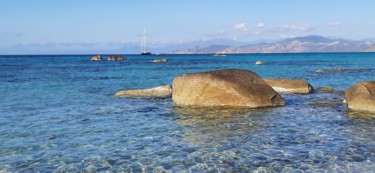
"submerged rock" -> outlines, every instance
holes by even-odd
[[[321,86],[319,87],[315,90],[330,92],[334,91],[333,87],[331,86]]]
[[[345,95],[345,99],[349,109],[353,110],[357,110],[375,112],[375,81],[369,81],[365,82],[362,82],[358,83],[354,86],[346,90]]]
[[[157,63],[166,63],[168,60],[166,58],[163,58],[159,59],[155,59],[150,61],[150,62]]]
[[[102,59],[100,55],[96,55],[91,57],[91,61],[101,61]]]
[[[267,78],[263,80],[277,92],[280,93],[297,93],[302,94],[311,93],[315,90],[314,89],[310,84],[303,80],[295,80],[279,78]]]
[[[146,89],[127,90],[117,92],[115,95],[115,96],[128,97],[171,97],[172,91],[171,85],[165,85],[163,86],[162,86]]]
[[[124,56],[112,55],[110,56],[108,56],[108,61],[120,61],[125,60]]]
[[[186,74],[176,77],[173,81],[173,87],[172,100],[176,106],[212,107],[210,106],[219,107],[246,107],[250,108],[267,107],[281,106],[285,105],[285,100],[262,79],[255,73],[247,70],[237,69],[227,69],[223,70],[219,70],[206,72]]]

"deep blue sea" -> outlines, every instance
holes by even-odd
[[[358,82],[371,80],[375,80],[375,53],[321,53],[319,54],[265,54],[231,55],[224,57],[218,57],[207,55],[156,55],[148,56],[126,55],[127,61],[90,61],[91,56],[0,56],[0,172],[243,172],[373,172],[375,168],[375,114],[349,111],[343,103],[343,91]],[[317,91],[313,94],[295,95],[282,95],[286,100],[286,106],[266,109],[190,109],[174,107],[170,98],[161,99],[141,98],[120,98],[112,96],[119,90],[130,89],[149,88],[171,83],[174,77],[185,73],[206,71],[226,68],[238,68],[251,70],[263,77],[304,79],[316,88],[320,86],[333,86],[334,92]],[[315,73],[317,69],[331,69],[336,67],[345,69],[339,72]],[[150,59],[165,57],[170,61],[164,64],[150,63]],[[254,65],[255,60],[265,61],[265,65]]]

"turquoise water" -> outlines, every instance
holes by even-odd
[[[0,172],[153,172],[162,171],[185,172],[372,172],[375,168],[375,115],[366,113],[348,111],[342,102],[344,90],[360,81],[375,80],[375,53],[332,53],[330,54],[269,54],[229,55],[225,57],[217,57],[205,55],[126,56],[127,61],[113,61],[91,62],[89,56],[0,56]],[[329,93],[320,91],[307,95],[283,95],[287,102],[285,107],[265,109],[190,109],[174,108],[170,98],[164,99],[117,98],[112,96],[116,91],[124,89],[147,88],[171,83],[174,77],[184,73],[205,71],[224,68],[238,68],[251,70],[263,77],[278,77],[307,80],[316,88],[320,86],[333,86],[337,92]],[[331,69],[335,67],[344,68],[343,72],[315,73],[316,69]],[[170,61],[164,65],[147,62],[157,57],[166,57]],[[263,60],[266,65],[254,65],[255,60]]]

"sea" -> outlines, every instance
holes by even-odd
[[[126,61],[90,61],[91,55],[46,55],[0,56],[0,172],[151,172],[155,173],[170,172],[375,172],[375,117],[374,113],[350,111],[343,102],[345,90],[359,82],[375,80],[375,53],[297,53],[295,54],[245,54],[221,56],[203,55],[153,55],[149,56],[125,55]],[[200,72],[227,68],[246,69],[255,72],[263,78],[279,78],[302,79],[308,82],[316,89],[323,86],[333,87],[334,91],[317,90],[311,94],[283,94],[287,104],[283,107],[255,109],[183,108],[173,106],[171,98],[123,98],[113,96],[119,90],[149,88],[172,83],[174,77],[187,73]],[[152,63],[148,61],[158,58],[168,58],[168,63]],[[256,60],[264,61],[264,65],[255,65]],[[342,72],[330,70],[337,67],[342,68]],[[316,73],[317,69],[328,70],[324,73]]]

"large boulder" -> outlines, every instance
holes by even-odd
[[[346,102],[348,106],[349,109],[353,110],[357,110],[375,112],[375,81],[368,81],[366,82],[362,82],[358,83],[354,86],[346,90],[345,95]]]
[[[211,107],[209,106],[232,107],[244,107],[251,108],[266,107],[281,106],[285,105],[285,100],[262,79],[255,73],[247,70],[235,69],[224,69],[226,70],[221,70],[197,73],[185,74],[181,76],[176,76],[173,82],[172,100],[176,106]]]
[[[314,90],[312,86],[310,84],[303,80],[295,80],[279,78],[267,78],[263,80],[268,84],[276,91],[279,93],[297,93],[301,94],[312,93]]]
[[[171,85],[163,85],[165,86],[161,86],[153,88],[146,89],[128,90],[120,91],[115,94],[115,96],[128,97],[171,97],[172,91]]]
[[[124,56],[112,55],[110,56],[108,56],[108,61],[120,61],[125,60]]]
[[[96,55],[91,57],[91,61],[101,61],[102,59],[100,55]]]

